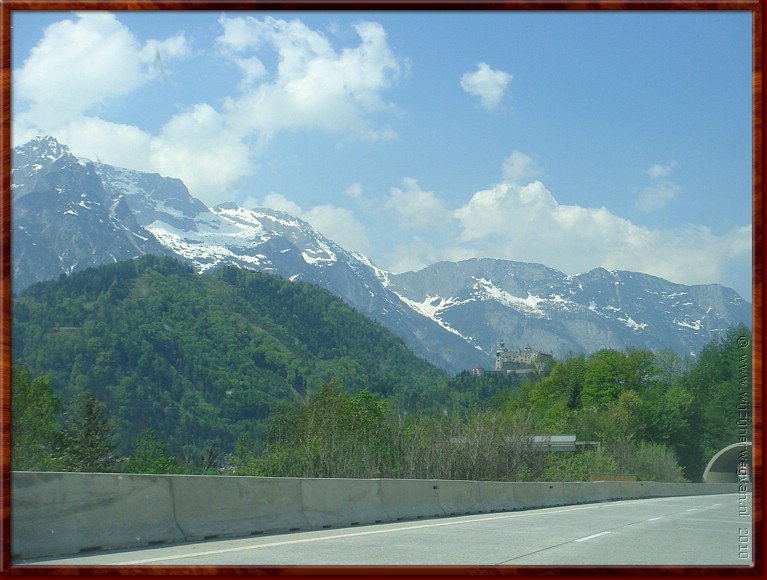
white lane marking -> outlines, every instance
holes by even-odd
[[[696,511],[700,508],[694,508],[686,510],[687,512],[691,512]]]
[[[574,540],[574,542],[581,542],[589,540],[598,537],[611,533],[610,531],[606,531],[594,534],[578,539]]]
[[[664,516],[658,516],[660,517],[656,517],[648,519],[647,521],[656,521],[662,519],[663,519]]]

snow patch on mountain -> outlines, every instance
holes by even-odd
[[[336,256],[327,248],[317,248],[319,249],[308,250],[300,253],[306,264],[317,266],[327,264],[331,264],[337,261]]]
[[[543,317],[547,314],[538,306],[543,301],[539,296],[535,296],[529,292],[526,298],[515,296],[497,286],[490,280],[483,278],[474,278],[476,282],[473,287],[479,299],[486,300],[494,300],[502,304],[529,315]]]
[[[446,309],[461,303],[453,298],[444,299],[438,296],[428,296],[421,302],[416,302],[402,295],[396,294],[402,301],[415,311],[432,320],[446,330],[462,338],[465,338],[459,331],[452,327],[439,316]]]
[[[132,196],[145,194],[146,192],[136,184],[141,174],[139,172],[115,166],[109,166],[110,172],[110,182],[113,188],[122,192],[120,195],[128,195]],[[103,170],[100,163],[96,166]]]
[[[388,288],[390,284],[390,274],[389,272],[378,267],[366,256],[358,252],[351,252],[352,257],[360,264],[371,271],[374,275],[381,283],[383,287]]]
[[[643,330],[650,325],[647,323],[638,323],[634,321],[632,317],[626,314],[626,318],[616,318],[618,321],[623,323],[628,327],[636,331]]]
[[[454,298],[445,298],[438,296],[428,296],[420,303],[401,297],[405,301],[413,308],[415,309],[425,316],[436,319],[444,309],[462,303]]]
[[[255,268],[262,266],[262,256],[258,255],[251,256],[233,252],[229,247],[233,238],[237,238],[236,234],[227,238],[226,234],[218,233],[214,235],[208,235],[204,232],[197,232],[197,236],[191,237],[187,231],[180,231],[170,225],[163,222],[155,222],[145,227],[160,243],[176,254],[194,263],[199,271],[203,272],[220,265],[226,263],[235,258],[251,264]]]
[[[682,321],[675,319],[672,321],[680,327],[689,328],[695,330],[701,330],[701,318],[691,323],[687,321]]]

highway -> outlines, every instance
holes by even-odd
[[[743,566],[751,564],[753,548],[751,525],[751,498],[748,494],[748,515],[742,515],[744,502],[736,494],[619,501],[509,512],[381,524],[369,526],[254,537],[105,553],[84,554],[73,557],[21,562],[15,563],[50,566],[245,566],[352,565],[561,566],[641,565]]]

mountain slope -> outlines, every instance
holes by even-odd
[[[11,174],[12,238],[12,281],[14,292],[35,282],[49,279],[92,266],[118,261],[145,254],[170,255],[169,251],[139,226],[130,210],[122,200],[112,198],[106,191],[93,163],[76,158],[66,146],[61,145],[52,137],[33,140],[13,150],[13,165]]]
[[[512,349],[530,346],[563,357],[569,352],[593,352],[602,348],[622,349],[629,346],[653,349],[666,348],[685,354],[696,353],[715,336],[720,336],[728,327],[741,322],[750,327],[751,305],[732,290],[719,285],[684,286],[646,274],[598,269],[572,277],[542,265],[490,259],[473,259],[457,263],[441,262],[419,271],[386,276],[388,287],[415,309],[465,337],[471,344],[491,353],[502,340]]]
[[[589,353],[602,348],[642,347],[656,350],[668,348],[685,355],[698,352],[708,341],[741,321],[750,327],[751,305],[731,290],[717,285],[683,286],[644,274],[597,269],[571,277],[542,265],[491,259],[435,264],[423,270],[395,275],[381,270],[363,256],[346,251],[297,218],[271,209],[244,209],[231,202],[210,208],[192,196],[180,180],[78,159],[52,137],[35,139],[13,151],[12,188],[12,249],[13,287],[16,292],[37,281],[51,279],[90,267],[148,254],[176,256],[201,273],[226,265],[271,272],[289,280],[310,282],[325,288],[402,338],[413,352],[452,373],[478,366],[492,368],[494,351],[502,340],[512,349],[529,346],[563,356],[572,351]]]
[[[45,373],[58,393],[68,402],[81,390],[88,390],[104,401],[120,420],[119,438],[124,450],[142,429],[150,428],[179,453],[187,448],[200,450],[210,444],[231,452],[238,435],[245,433],[260,439],[267,418],[284,402],[301,400],[325,382],[337,380],[351,393],[365,388],[394,400],[405,410],[423,409],[430,404],[440,404],[448,374],[413,355],[402,340],[344,303],[341,299],[311,284],[289,282],[275,276],[228,266],[200,276],[171,258],[146,257],[90,269],[59,280],[35,284],[12,298],[12,362],[29,365],[33,375]]]
[[[287,279],[312,282],[335,293],[364,314],[380,322],[404,340],[416,354],[452,372],[458,372],[485,356],[461,339],[406,306],[380,283],[369,263],[343,249],[299,219],[271,209],[247,210],[229,202],[210,209],[189,194],[182,181],[79,159],[52,137],[35,139],[13,151],[12,189],[13,243],[12,255],[14,292],[37,281],[52,279],[91,267],[148,254],[175,256],[191,264],[200,273],[226,264],[269,272]]]

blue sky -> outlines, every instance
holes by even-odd
[[[12,139],[17,145],[38,134],[53,134],[79,156],[184,179],[192,194],[210,205],[233,200],[246,207],[267,206],[297,215],[346,248],[363,253],[381,268],[396,272],[420,268],[440,260],[492,257],[542,263],[571,274],[599,267],[648,272],[680,283],[722,283],[751,298],[751,12],[372,12],[16,12],[12,14]]]

